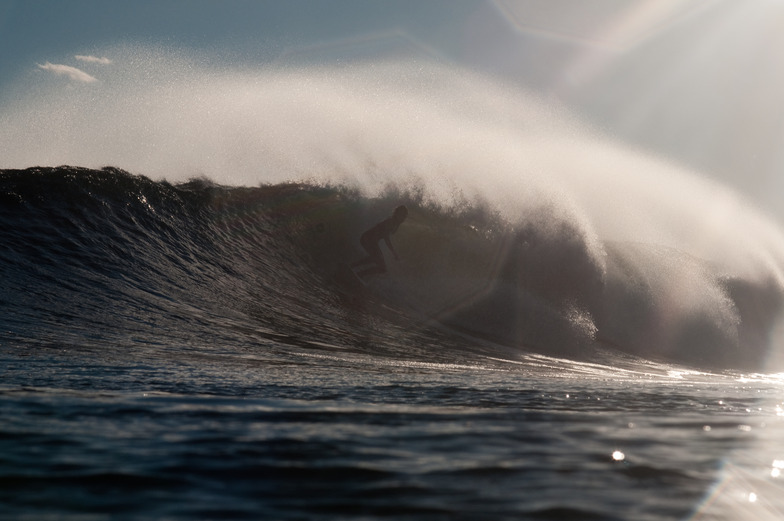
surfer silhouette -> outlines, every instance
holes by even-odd
[[[357,273],[360,277],[374,274],[378,274],[386,272],[386,265],[384,257],[379,244],[383,239],[388,248],[397,261],[399,257],[390,240],[390,235],[394,234],[398,229],[401,223],[407,218],[408,212],[407,208],[402,205],[396,208],[392,216],[376,224],[361,235],[360,240],[360,244],[367,253],[367,256],[351,264],[352,268],[367,265],[375,265],[362,270]]]

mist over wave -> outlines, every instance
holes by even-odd
[[[476,273],[457,270],[451,275],[442,262],[405,280],[429,279],[441,297],[423,305],[443,323],[506,342],[524,345],[559,344],[597,340],[646,356],[662,356],[700,363],[712,357],[729,365],[742,362],[746,351],[753,352],[753,366],[764,367],[780,354],[778,330],[784,280],[784,239],[776,227],[729,190],[688,171],[604,137],[551,103],[474,73],[432,63],[415,61],[295,66],[274,65],[258,70],[234,70],[203,59],[157,49],[124,47],[105,51],[114,60],[89,84],[42,83],[4,107],[0,119],[1,168],[70,164],[92,167],[115,165],[131,172],[177,183],[202,175],[219,184],[252,186],[296,180],[358,187],[365,198],[378,196],[394,186],[423,195],[419,202],[442,209],[491,208],[507,228],[485,248],[494,270],[458,299],[454,287]],[[475,244],[469,240],[460,251],[425,248],[443,232],[429,220],[409,248],[431,254],[416,256],[420,266],[439,258],[459,258]],[[415,292],[397,289],[407,304],[426,297]]]

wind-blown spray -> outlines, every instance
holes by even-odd
[[[95,167],[114,164],[132,172],[177,183],[199,175],[225,185],[271,184],[294,180],[357,186],[367,195],[378,195],[391,186],[417,186],[428,202],[446,209],[461,203],[489,205],[508,226],[490,284],[449,316],[477,332],[524,344],[569,341],[546,333],[556,327],[542,316],[562,316],[584,339],[651,356],[672,356],[697,363],[717,361],[763,365],[777,352],[777,325],[782,304],[784,241],[778,229],[725,188],[688,171],[599,135],[565,111],[518,89],[466,71],[432,63],[412,62],[359,63],[332,67],[306,65],[237,70],[176,53],[137,47],[105,50],[112,63],[94,75],[98,81],[63,87],[62,78],[6,102],[0,117],[1,168],[67,164]],[[520,336],[511,326],[481,321],[501,308],[514,311]]]

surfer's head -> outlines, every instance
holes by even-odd
[[[407,218],[408,212],[406,206],[402,205],[394,209],[393,217],[397,222],[401,223]]]

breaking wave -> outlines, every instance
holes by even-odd
[[[575,212],[548,201],[529,206],[514,219],[484,199],[453,198],[448,205],[428,196],[427,185],[392,186],[371,196],[343,184],[283,183],[250,188],[217,185],[205,179],[180,183],[158,182],[114,168],[58,167],[0,171],[0,275],[5,283],[0,301],[6,340],[94,348],[105,354],[112,349],[146,349],[155,354],[172,346],[219,346],[243,342],[254,353],[277,342],[317,349],[349,349],[389,356],[452,360],[496,346],[508,356],[529,351],[585,360],[601,349],[697,366],[765,370],[774,369],[784,293],[776,276],[757,277],[671,247],[648,243],[600,239]],[[411,215],[393,238],[403,261],[390,264],[389,274],[368,279],[366,293],[349,295],[334,278],[336,267],[361,255],[357,238],[365,227],[387,216],[401,202],[409,206]]]

